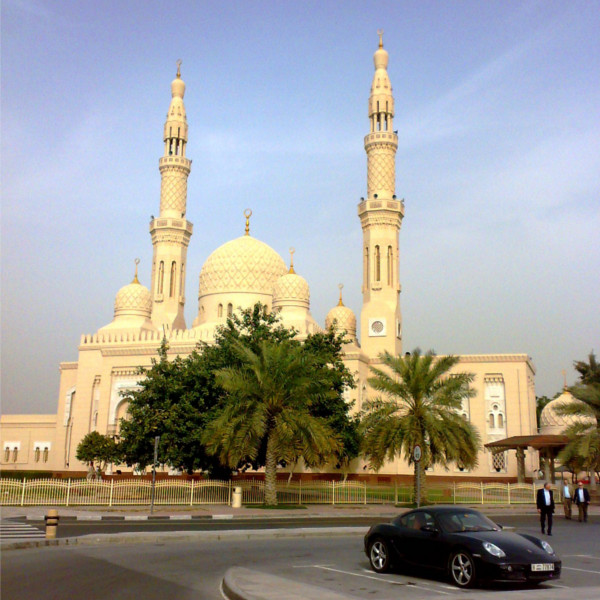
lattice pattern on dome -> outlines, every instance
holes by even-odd
[[[293,299],[297,299],[305,302],[309,302],[310,296],[309,286],[306,280],[302,277],[296,274],[288,273],[277,280],[273,289],[273,301],[275,304],[278,300]]]
[[[249,236],[243,236],[225,244],[213,252],[204,263],[200,275],[199,296],[210,293],[233,291],[252,292],[267,294],[272,294],[274,284],[287,270],[283,259],[271,248],[266,244]]]
[[[187,187],[187,177],[180,173],[175,172],[173,173],[163,173],[161,181],[161,201],[160,206],[161,212],[167,210],[175,210],[184,213],[186,209]]]
[[[572,415],[561,415],[557,414],[557,408],[566,404],[577,402],[569,392],[565,392],[549,403],[543,409],[540,418],[540,428],[549,427],[558,427],[565,428],[574,423],[593,423],[593,417],[583,417]]]
[[[123,312],[128,312],[133,311],[146,313],[148,317],[150,317],[152,306],[152,300],[150,292],[146,287],[138,283],[132,283],[120,289],[116,296],[114,308],[115,314]]]
[[[353,311],[349,308],[345,306],[336,306],[328,312],[326,319],[326,327],[328,328],[332,326],[332,324],[337,331],[346,331],[351,335],[356,335],[356,318]]]
[[[384,150],[374,149],[369,151],[368,158],[368,171],[367,182],[369,195],[382,191],[386,191],[393,195],[395,187],[395,154],[389,150]]]

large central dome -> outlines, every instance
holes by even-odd
[[[237,292],[250,292],[262,294],[272,294],[274,283],[287,271],[285,263],[279,254],[266,244],[252,237],[245,235],[224,244],[218,248],[208,257],[201,270],[199,286],[199,296],[216,293]]]

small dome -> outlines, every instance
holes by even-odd
[[[185,91],[185,84],[181,78],[181,72],[180,70],[181,60],[178,60],[177,63],[178,68],[176,78],[171,82],[172,97],[176,97],[183,98]]]
[[[252,292],[271,295],[275,283],[287,270],[284,262],[280,255],[266,244],[252,237],[245,235],[224,244],[214,251],[205,262],[200,273],[199,297],[209,294],[228,292]]]
[[[309,285],[305,279],[301,276],[291,272],[284,275],[277,280],[273,288],[273,308],[277,308],[289,303],[302,305],[309,308],[310,296]]]
[[[584,423],[592,423],[594,418],[588,417],[580,417],[572,415],[559,415],[556,408],[578,401],[566,389],[561,395],[547,404],[543,409],[540,418],[540,433],[553,434],[551,433],[559,434],[563,432],[567,427],[577,422]]]
[[[356,339],[356,328],[357,324],[356,317],[353,311],[344,305],[342,299],[342,291],[343,285],[339,283],[340,295],[338,305],[330,310],[326,317],[326,327],[328,330],[331,326],[336,333],[346,332],[347,336],[354,340]]]
[[[114,314],[115,318],[125,316],[138,316],[150,318],[152,307],[152,299],[150,291],[144,286],[138,282],[136,277],[133,282],[121,288],[116,295],[114,307]]]

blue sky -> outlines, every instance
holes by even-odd
[[[400,237],[404,348],[432,348],[439,353],[528,353],[537,365],[536,393],[551,395],[561,389],[563,368],[570,384],[576,379],[571,363],[600,348],[600,35],[598,2],[521,1],[172,2],[3,0],[2,11],[2,412],[54,412],[57,406],[59,361],[76,360],[79,337],[111,322],[115,292],[132,279],[134,258],[141,257],[140,278],[148,286],[152,252],[147,221],[158,211],[160,184],[158,161],[163,149],[162,130],[177,58],[181,58],[189,126],[188,156],[192,159],[187,215],[195,227],[188,254],[186,321],[190,325],[197,311],[198,274],[205,259],[217,246],[244,233],[243,209],[253,208],[252,234],[272,246],[287,260],[287,248],[295,246],[295,269],[311,283],[311,312],[320,323],[337,300],[337,282],[343,282],[345,303],[361,313],[361,230],[355,207],[367,189],[363,136],[368,132],[367,107],[378,28],[383,28],[396,104],[395,128],[399,130],[396,194],[405,198],[406,212]]]

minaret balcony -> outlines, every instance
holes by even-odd
[[[193,232],[193,224],[184,218],[159,217],[150,221],[150,231],[162,229],[173,229],[187,232],[191,235]]]
[[[394,132],[388,131],[376,131],[365,136],[364,141],[365,147],[371,144],[376,143],[385,143],[390,144],[397,148],[398,144],[398,136]]]
[[[366,213],[374,211],[381,211],[389,213],[399,213],[403,218],[404,214],[404,201],[397,199],[376,198],[363,200],[358,205],[358,215],[360,216]]]
[[[165,166],[180,166],[190,170],[192,161],[182,156],[172,155],[174,156],[164,156],[159,159],[159,168]]]

